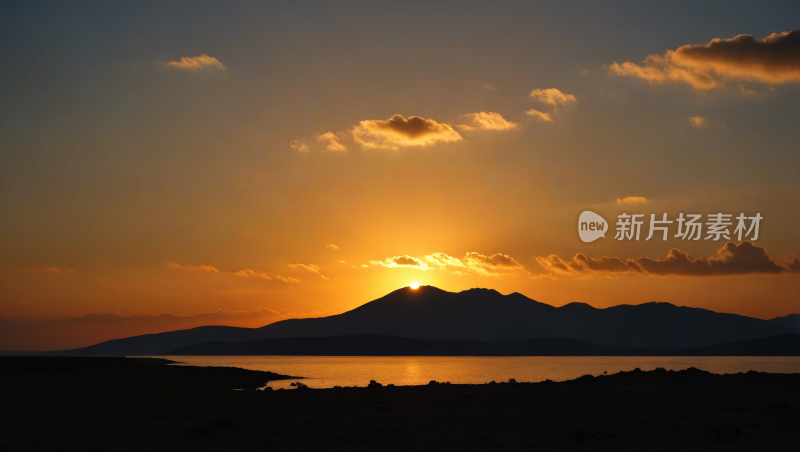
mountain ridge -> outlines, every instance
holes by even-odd
[[[681,307],[670,303],[658,302],[597,308],[581,303],[572,303],[558,308],[533,300],[519,293],[504,295],[493,289],[476,288],[458,292],[448,292],[432,286],[421,286],[417,289],[402,288],[343,313],[321,318],[289,319],[252,329],[220,326],[210,326],[113,340],[80,349],[46,352],[51,355],[112,356],[160,355],[170,350],[211,341],[240,342],[274,338],[331,337],[365,334],[380,335],[431,341],[512,341],[547,338],[564,338],[575,339],[601,346],[644,348],[691,348],[711,346],[742,340],[765,338],[799,331],[777,319],[763,320],[734,314],[720,313],[701,308]]]

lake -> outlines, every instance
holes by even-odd
[[[465,384],[480,384],[492,381],[506,381],[513,378],[520,382],[536,382],[548,379],[558,381],[573,379],[585,374],[598,375],[636,369],[647,371],[660,367],[670,370],[681,370],[692,367],[719,374],[755,371],[777,373],[800,373],[800,357],[543,357],[539,356],[523,357],[394,357],[268,356],[168,356],[167,358],[182,363],[176,365],[207,366],[224,366],[272,372],[305,378],[303,382],[313,388],[329,388],[335,386],[366,386],[371,379],[383,384],[408,385],[423,385],[432,380]],[[293,379],[268,383],[273,388],[288,388]]]

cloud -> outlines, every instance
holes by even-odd
[[[329,280],[329,277],[328,277],[324,275],[320,275],[321,278],[325,280]]]
[[[453,271],[452,273],[458,276],[468,276],[469,274],[470,273],[458,271]]]
[[[488,91],[492,91],[496,90],[496,87],[492,84],[484,84],[483,87],[483,89]]]
[[[553,122],[554,118],[561,115],[562,109],[566,111],[570,109],[573,105],[577,103],[577,99],[573,95],[564,93],[554,87],[547,89],[533,89],[529,95],[529,98],[544,104],[550,106],[552,111],[548,112],[541,111],[534,109],[526,110],[525,114],[537,120],[547,122]]]
[[[617,75],[639,78],[653,84],[670,83],[691,85],[694,89],[703,90],[723,88],[748,94],[748,90],[736,82],[749,81],[770,84],[777,84],[800,81],[800,31],[793,31],[773,34],[761,39],[757,39],[750,35],[742,34],[730,39],[714,39],[704,45],[686,45],[674,50],[668,50],[662,55],[649,55],[642,66],[629,62],[620,63],[614,62],[609,67],[610,72]]]
[[[493,112],[480,112],[462,115],[463,118],[469,121],[472,125],[461,125],[455,126],[461,129],[469,131],[478,129],[483,130],[509,130],[517,128],[519,124],[505,120],[499,113]]]
[[[229,274],[234,276],[245,277],[252,277],[264,279],[269,280],[273,279],[265,273],[258,273],[250,269],[245,269],[243,270],[233,270],[226,272]]]
[[[707,127],[712,123],[705,118],[701,116],[695,116],[690,118],[690,122],[694,127],[702,129]]]
[[[304,139],[300,139],[302,140],[294,140],[290,142],[290,146],[293,150],[294,151],[302,154],[310,152],[309,151],[309,147],[305,144]]]
[[[550,88],[548,89],[533,89],[529,95],[529,98],[536,101],[549,105],[557,112],[561,108],[569,109],[570,105],[577,103],[577,99],[572,94],[566,94],[555,88]]]
[[[467,266],[461,259],[454,257],[448,255],[444,253],[434,253],[424,257],[423,259],[430,264],[442,267],[450,266],[455,267],[466,268]]]
[[[800,272],[800,257],[792,254],[786,254],[781,257],[778,262],[781,266],[790,270],[794,272]]]
[[[182,266],[176,263],[170,263],[166,265],[169,268],[175,268],[183,270],[218,273],[230,276],[261,279],[269,281],[274,279],[267,274],[262,272],[257,272],[251,269],[231,270],[224,272],[220,272],[216,267],[208,265],[190,265]],[[293,278],[281,278],[279,275],[274,278],[284,282],[300,282]],[[291,265],[301,266],[313,272],[312,268],[319,268],[314,265],[305,266],[301,264],[290,264],[290,267],[295,268]]]
[[[344,260],[339,260],[338,262],[343,264],[346,262]]]
[[[484,276],[496,276],[524,269],[524,267],[511,257],[500,253],[489,256],[474,252],[469,252],[462,258],[453,257],[444,253],[434,253],[420,258],[406,255],[392,257],[382,261],[372,261],[370,265],[377,265],[389,268],[411,268],[421,270],[445,269],[449,267],[475,271],[477,273]],[[463,276],[469,273],[455,273]]]
[[[40,268],[36,268],[28,269],[29,272],[43,273],[56,274],[62,274],[73,275],[76,273],[72,270],[66,269],[63,270],[56,267],[42,267]]]
[[[290,277],[284,277],[280,275],[276,275],[276,279],[285,283],[298,283],[301,282],[297,279]]]
[[[331,131],[317,136],[317,140],[323,142],[328,142],[326,149],[336,151],[343,151],[347,148],[339,141],[339,137]]]
[[[623,199],[618,198],[616,202],[619,203],[646,203],[650,201],[646,198],[644,197],[632,196],[628,196],[630,197],[622,198]]]
[[[381,266],[389,268],[411,268],[419,270],[433,270],[433,268],[429,267],[426,262],[418,258],[406,255],[402,256],[396,256],[388,258],[382,261],[371,261],[370,264],[374,266]]]
[[[467,268],[471,269],[482,275],[491,276],[498,276],[502,273],[511,271],[524,269],[524,267],[515,260],[509,256],[498,253],[491,256],[484,255],[474,252],[466,253],[465,259]]]
[[[425,146],[442,142],[455,142],[464,139],[450,125],[439,123],[432,119],[426,119],[416,116],[412,116],[407,119],[400,115],[395,115],[387,120],[368,120],[362,121],[351,130],[352,138],[364,147],[371,149],[377,148],[398,149],[402,147],[417,146]]]
[[[161,62],[165,67],[187,71],[194,72],[209,71],[207,72],[220,71],[228,71],[228,68],[215,58],[202,54],[194,57],[184,57],[179,61]]]
[[[707,128],[711,126],[718,126],[727,129],[726,125],[720,124],[716,124],[710,121],[706,118],[701,116],[695,116],[691,117],[689,121],[691,125],[699,129],[703,129]]]
[[[333,244],[330,244],[326,245],[326,248],[333,250],[339,250],[339,247],[337,245]]]
[[[592,258],[580,253],[570,260],[564,260],[555,255],[544,257],[533,257],[547,272],[558,274],[569,274],[577,276],[589,276],[601,274],[630,273],[657,276],[675,275],[692,276],[711,276],[757,274],[773,274],[797,272],[800,270],[800,260],[791,254],[777,262],[771,259],[764,248],[746,240],[739,243],[728,242],[717,252],[717,256],[692,258],[686,253],[674,248],[665,256],[655,259],[644,257],[625,259],[604,256],[600,258]]]
[[[535,119],[542,121],[549,122],[553,122],[553,118],[552,120],[550,113],[542,112],[534,109],[530,109],[530,110],[525,111],[525,114],[534,118]]]
[[[314,264],[307,264],[293,263],[288,265],[291,269],[300,268],[304,269],[312,273],[318,274],[320,273],[319,268],[319,266]]]
[[[184,270],[192,270],[208,272],[220,272],[217,268],[207,265],[192,265],[182,266],[176,263],[167,263],[168,268],[176,268]]]

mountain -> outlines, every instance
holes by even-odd
[[[554,338],[532,339],[520,341],[490,341],[486,342],[464,341],[429,341],[380,335],[355,335],[339,337],[309,338],[278,338],[234,343],[217,341],[194,345],[169,351],[167,355],[180,356],[195,355],[218,356],[289,355],[304,356],[800,356],[800,334],[787,334],[768,338],[740,341],[702,348],[672,349],[651,349],[595,345],[587,342],[574,339]]]
[[[791,314],[781,317],[777,317],[769,320],[770,323],[791,329],[795,331],[800,332],[800,314]]]
[[[473,289],[457,293],[447,292],[431,286],[423,286],[418,289],[403,288],[346,313],[323,318],[286,320],[260,328],[269,333],[269,337],[332,337],[356,334],[378,334],[428,340],[483,341],[506,341],[539,338],[573,338],[601,345],[647,348],[683,348],[700,347],[742,340],[768,337],[795,332],[790,328],[763,320],[732,314],[725,314],[697,308],[680,307],[667,303],[647,303],[639,305],[621,305],[599,310],[583,303],[572,303],[559,308],[537,302],[517,293],[506,295],[487,289]]]
[[[274,338],[338,337],[351,335],[372,334],[433,341],[513,341],[542,338],[567,338],[580,340],[599,345],[640,348],[696,348],[743,340],[771,337],[800,331],[779,323],[733,314],[725,314],[697,308],[680,307],[667,303],[648,303],[637,305],[620,305],[600,310],[584,303],[572,303],[558,308],[532,300],[518,293],[507,295],[488,289],[471,289],[457,293],[449,292],[430,286],[422,286],[417,289],[403,288],[345,313],[321,318],[284,320],[256,329],[211,326],[109,341],[82,349],[54,352],[50,354],[85,356],[117,356],[160,355],[174,349],[211,341],[238,342]]]
[[[22,355],[33,355],[44,354],[54,356],[74,356],[97,357],[134,356],[162,355],[165,351],[175,348],[212,341],[238,342],[256,340],[266,337],[260,329],[219,326],[204,326],[195,328],[155,334],[150,334],[106,341],[101,343],[80,349],[43,352],[14,353]]]

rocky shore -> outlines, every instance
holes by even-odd
[[[357,388],[313,389],[313,380],[234,368],[213,368],[166,366],[167,360],[139,360],[122,358],[4,357],[0,359],[0,451],[54,450],[107,451],[126,450],[330,450],[335,451],[398,450],[613,450],[684,451],[695,450],[792,451],[800,449],[800,374],[772,374],[752,372],[721,376],[695,369],[676,372],[666,370],[622,372],[614,375],[588,376],[565,382],[501,382],[478,385],[453,385],[442,382],[421,386],[393,387],[374,382]],[[293,379],[302,383],[289,390],[258,390],[270,380]]]

